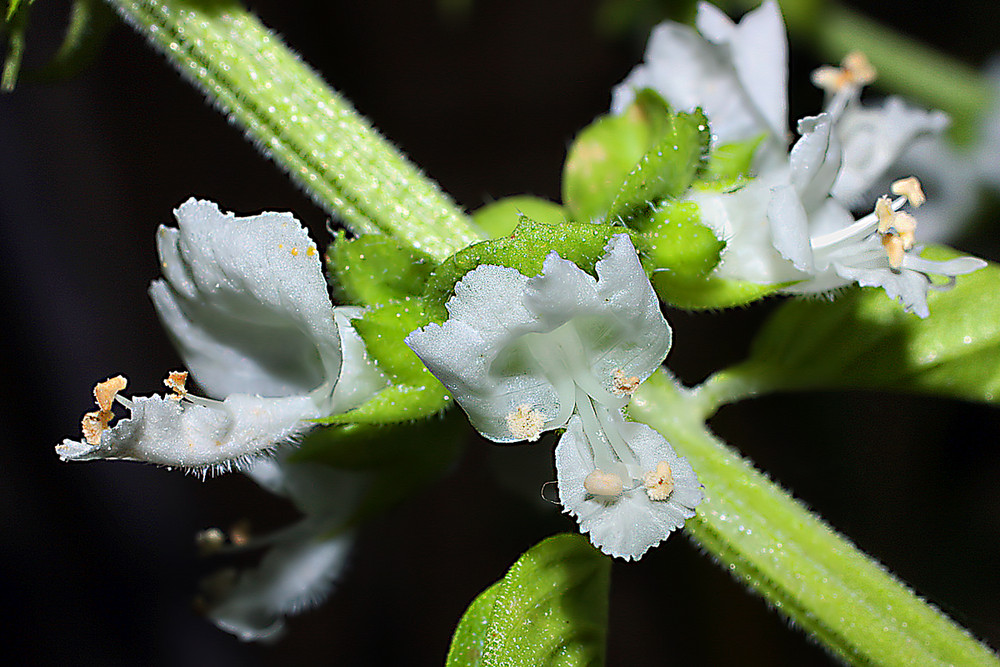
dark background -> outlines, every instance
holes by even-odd
[[[288,638],[274,646],[243,645],[196,616],[191,605],[198,578],[219,564],[199,562],[192,545],[195,531],[249,517],[260,531],[291,521],[294,511],[237,474],[202,482],[180,473],[128,463],[60,464],[51,448],[65,436],[76,437],[94,382],[122,371],[137,394],[157,391],[166,370],[181,367],[155,318],[144,290],[158,272],[152,233],[190,195],[211,199],[233,211],[292,210],[323,244],[327,218],[129,30],[119,25],[93,65],[72,81],[51,85],[25,83],[0,101],[0,269],[4,338],[0,467],[0,647],[13,663],[48,665],[442,665],[453,626],[470,600],[538,539],[576,525],[536,497],[540,484],[554,477],[548,448],[501,448],[474,441],[450,477],[365,528],[334,596],[318,610],[291,619]],[[616,36],[601,34],[594,2],[476,0],[467,14],[442,12],[434,2],[251,2],[253,8],[468,210],[507,194],[530,193],[558,200],[561,163],[575,133],[608,107],[610,90],[641,57],[648,24]],[[713,426],[779,481],[932,601],[994,645],[1000,644],[1000,528],[998,416],[991,408],[948,401],[854,393],[771,397],[723,409]],[[609,664],[829,664],[825,654],[716,567],[685,539],[675,537],[636,564],[614,563]],[[676,334],[669,365],[690,383],[743,356],[749,336],[771,306],[767,304],[722,315],[668,313]],[[881,16],[979,67],[996,49],[994,4],[958,2],[925,14],[911,3],[881,3]],[[38,0],[29,37],[29,62],[43,61],[58,43],[69,3]],[[996,231],[987,225],[958,245],[997,259]],[[793,90],[793,118],[818,109],[821,94],[804,85]],[[816,62],[807,52],[795,51],[791,77],[800,85]]]

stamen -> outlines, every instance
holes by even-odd
[[[543,414],[535,410],[528,404],[521,404],[506,416],[506,421],[511,434],[520,440],[537,441],[539,438],[545,424],[545,418]]]
[[[110,410],[106,411],[97,411],[86,413],[82,419],[81,427],[86,442],[91,445],[99,445],[101,441],[101,435],[107,428],[114,415]]]
[[[613,392],[618,396],[631,396],[637,389],[640,384],[640,379],[636,376],[632,376],[626,377],[622,369],[616,369],[613,374],[612,383]]]
[[[644,479],[644,484],[648,496],[651,500],[658,501],[666,500],[674,490],[674,481],[671,468],[668,462],[664,461],[659,461],[655,470],[646,472]]]
[[[621,495],[624,488],[623,481],[619,475],[612,473],[606,473],[598,469],[590,473],[584,480],[584,488],[590,494],[595,496],[614,497]]]
[[[887,256],[890,268],[894,271],[898,271],[901,267],[903,263],[905,252],[905,244],[900,236],[891,233],[882,236],[882,244]]]
[[[823,66],[813,71],[810,79],[814,85],[830,94],[838,93],[848,87],[859,88],[873,83],[876,77],[876,71],[864,53],[856,50],[847,54],[841,62],[841,67]]]
[[[187,396],[188,392],[185,387],[189,374],[185,371],[171,371],[163,382],[166,387],[170,388],[173,392],[172,398],[179,400]]]
[[[910,205],[916,208],[926,202],[926,198],[919,180],[914,176],[894,181],[890,187],[890,191],[897,196],[901,195],[906,197]]]
[[[119,375],[99,383],[95,387],[93,392],[97,403],[102,412],[111,410],[116,394],[125,389],[127,385],[127,379],[123,376]]]
[[[892,225],[892,221],[895,213],[891,205],[890,199],[886,196],[882,196],[877,201],[875,207],[875,213],[878,219],[878,232],[882,234],[887,233]]]

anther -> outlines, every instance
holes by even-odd
[[[863,52],[854,51],[845,55],[840,67],[824,66],[812,71],[811,80],[813,84],[829,93],[836,93],[847,87],[854,87],[859,88],[873,83],[877,72]]]
[[[102,412],[110,411],[114,402],[115,396],[127,386],[127,379],[123,376],[119,375],[99,383],[95,386],[93,391],[95,399],[99,407]]]
[[[905,196],[910,205],[916,208],[926,202],[926,197],[923,191],[919,180],[912,176],[907,178],[901,179],[896,181],[891,184],[890,189],[891,193],[898,196]]]
[[[664,461],[659,461],[655,470],[647,471],[644,477],[644,485],[647,494],[650,499],[656,501],[666,500],[673,491],[675,486],[671,468],[668,462]]]
[[[640,384],[640,379],[636,376],[632,376],[626,377],[624,373],[621,369],[614,370],[612,381],[612,389],[615,395],[622,397],[625,396],[631,396],[636,390]]]
[[[520,440],[534,441],[538,440],[545,424],[545,418],[543,414],[535,410],[528,404],[521,404],[505,417],[508,428],[514,437]]]
[[[892,270],[897,271],[901,268],[905,253],[905,244],[900,236],[893,234],[887,234],[882,237],[882,244],[887,256],[889,265]]]
[[[185,386],[189,375],[187,371],[171,371],[166,379],[164,379],[164,385],[173,391],[171,398],[180,399],[186,396],[188,393]]]
[[[594,470],[584,479],[584,488],[590,494],[595,496],[610,497],[620,496],[624,488],[623,481],[619,475],[612,473],[606,473],[600,470]]]

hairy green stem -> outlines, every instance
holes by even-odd
[[[657,373],[642,385],[629,407],[630,416],[657,429],[690,461],[704,486],[706,498],[684,528],[690,537],[715,557],[723,567],[839,657],[854,664],[910,665],[998,665],[994,654],[808,510],[707,430],[696,409],[691,411],[692,395],[664,373]]]
[[[241,127],[261,152],[279,164],[312,197],[356,233],[388,233],[440,260],[482,237],[466,215],[425,176],[280,40],[243,7],[231,0],[108,0],[125,20],[147,38],[235,124]]]

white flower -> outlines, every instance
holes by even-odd
[[[541,275],[529,279],[512,268],[482,264],[455,285],[455,295],[447,304],[449,319],[442,325],[433,324],[411,333],[405,341],[466,410],[473,425],[486,437],[497,442],[536,440],[543,431],[568,428],[558,447],[556,461],[563,510],[579,518],[583,529],[603,552],[628,559],[638,558],[691,516],[701,493],[694,476],[659,433],[624,420],[622,410],[637,386],[659,366],[670,347],[671,333],[628,236],[620,233],[608,243],[605,256],[596,263],[597,280],[554,252],[547,255]],[[635,503],[636,494],[644,493],[643,480],[660,462],[677,469],[676,486],[653,503]],[[679,521],[664,521],[663,512],[682,517]],[[582,480],[588,480],[586,493],[577,493]],[[574,455],[558,454],[570,446]],[[596,510],[592,504],[596,496],[602,497]],[[642,526],[628,529],[637,520]]]
[[[696,23],[698,31],[680,23],[666,22],[654,28],[647,47],[644,63],[636,67],[613,91],[612,113],[622,113],[632,101],[636,90],[648,87],[657,91],[676,111],[691,111],[700,106],[709,118],[715,145],[765,137],[759,156],[783,152],[786,144],[787,124],[786,84],[787,80],[787,42],[778,3],[769,0],[734,24],[721,10],[707,3],[699,3]]]
[[[98,403],[99,410],[85,417],[85,441],[66,440],[55,449],[63,460],[120,459],[139,460],[200,471],[225,470],[245,463],[302,434],[312,425],[307,421],[344,409],[340,403],[385,384],[375,371],[367,371],[335,391],[341,373],[342,337],[321,268],[319,254],[302,225],[290,214],[268,213],[242,218],[220,211],[215,204],[191,199],[177,209],[178,229],[159,228],[158,247],[165,278],[154,282],[149,292],[164,324],[198,383],[219,401],[188,394],[181,379],[167,382],[174,395],[141,397],[130,400],[117,396],[124,383]],[[132,414],[109,428],[113,400],[125,406]]]
[[[240,572],[225,568],[203,581],[205,615],[221,628],[246,641],[274,641],[284,632],[284,615],[299,613],[322,602],[329,594],[345,563],[352,543],[353,533],[343,531],[342,525],[360,496],[366,482],[364,475],[343,472],[322,464],[305,462],[293,463],[286,459],[291,448],[285,446],[273,458],[257,459],[245,473],[271,492],[289,498],[305,516],[299,522],[270,535],[252,539],[234,548],[242,550],[263,547],[268,549],[257,566]],[[211,530],[202,533],[202,543],[208,538],[222,539],[220,531]]]
[[[698,205],[701,220],[726,244],[714,277],[763,284],[794,283],[782,291],[789,293],[824,292],[851,284],[882,287],[908,311],[927,317],[926,293],[933,285],[931,274],[952,278],[986,265],[973,257],[938,263],[923,259],[913,239],[914,218],[899,210],[906,201],[900,198],[891,204],[897,225],[907,221],[906,243],[901,242],[896,225],[882,225],[874,213],[856,220],[849,209],[874,200],[873,189],[885,182],[885,171],[919,138],[941,132],[948,124],[945,114],[914,109],[895,97],[878,106],[861,105],[860,90],[874,80],[876,72],[861,53],[848,54],[839,68],[823,67],[812,74],[814,83],[828,92],[824,113],[798,121],[799,139],[788,154],[784,150],[786,39],[776,4],[766,3],[735,25],[711,5],[699,4],[698,25],[701,35],[679,24],[667,23],[656,28],[642,64],[615,91],[613,110],[622,111],[637,87],[652,86],[674,106],[683,109],[703,107],[718,142],[753,139],[755,131],[768,137],[754,158],[754,178],[732,191],[721,192],[715,187],[693,189],[686,198]],[[762,62],[755,61],[757,50],[764,54]]]

